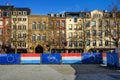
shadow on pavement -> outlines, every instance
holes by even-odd
[[[102,79],[105,80],[115,80],[113,79],[118,80],[120,79],[119,75],[120,77],[120,72],[117,70],[120,70],[120,69],[116,68],[110,67],[101,66],[100,64],[72,64],[71,66],[75,71],[75,79],[74,80],[103,80],[100,78],[102,77],[106,79]]]

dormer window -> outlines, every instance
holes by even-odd
[[[18,11],[18,15],[22,15],[22,11]]]
[[[27,15],[27,11],[23,11],[23,15]]]

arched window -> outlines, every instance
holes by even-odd
[[[46,30],[46,22],[43,22],[42,25],[42,30]]]
[[[36,35],[34,33],[32,36],[32,42],[35,42],[36,40]]]
[[[46,41],[46,35],[44,33],[42,36],[42,41]]]
[[[40,30],[41,29],[40,25],[40,21],[38,24],[37,22],[37,29]]]
[[[37,37],[37,41],[40,41],[41,37],[40,39],[40,34],[38,34]]]
[[[36,28],[36,23],[34,21],[32,24],[32,29],[35,30]]]

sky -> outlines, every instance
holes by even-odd
[[[31,8],[32,12],[32,14],[41,14],[56,13],[68,12],[73,11],[71,12],[85,11],[87,9],[89,11],[93,11],[91,10],[97,9],[103,11],[101,10],[105,10],[109,8],[109,5],[111,5],[111,0],[0,0],[0,5],[5,5],[7,1],[10,5],[14,5],[16,7],[26,7]],[[114,1],[116,0],[112,0]]]

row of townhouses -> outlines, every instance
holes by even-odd
[[[13,6],[6,4],[8,5],[0,5],[0,50],[3,52],[12,53],[16,52],[21,53],[43,53],[50,52],[71,53],[80,52],[97,51],[101,52],[106,51],[113,50],[117,47],[119,43],[120,33],[120,12],[111,12],[95,10],[90,12],[66,12],[62,14],[55,14],[41,15],[37,15],[31,14],[31,9],[29,8],[17,8]]]

